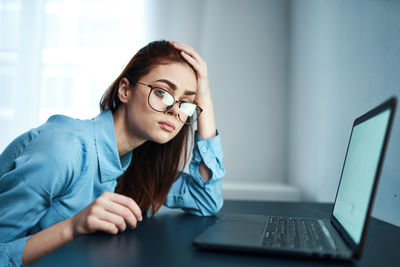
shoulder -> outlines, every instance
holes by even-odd
[[[92,151],[94,151],[95,147],[92,123],[88,120],[80,120],[61,115],[56,115],[49,118],[45,124],[41,126],[38,132],[38,139],[35,145],[44,150],[47,154],[65,162],[72,162],[81,161],[83,157],[86,157]]]
[[[39,163],[43,161],[50,161],[58,165],[68,167],[77,167],[82,166],[88,158],[93,158],[96,153],[94,137],[93,124],[91,120],[80,120],[61,115],[56,115],[49,118],[47,122],[37,128],[32,129],[19,136],[9,144],[0,156],[1,161],[4,163],[0,168],[0,174],[12,168],[18,158],[21,164],[25,160],[34,161]]]
[[[93,137],[90,132],[91,124],[84,121],[76,120],[63,116],[53,116],[44,124],[37,128],[32,129],[18,137],[10,144],[0,156],[0,176],[3,182],[9,181],[13,185],[17,179],[23,179],[25,185],[28,185],[36,190],[41,187],[45,192],[59,193],[64,191],[71,186],[87,171],[86,167],[94,165],[90,163],[96,162],[96,152]]]
[[[75,169],[80,168],[85,160],[95,148],[90,121],[86,121],[75,119],[61,115],[56,115],[49,118],[48,121],[39,127],[31,130],[16,139],[20,139],[18,143],[20,150],[17,156],[36,157],[38,161],[47,161],[52,162],[56,166]]]
[[[90,120],[84,120],[73,118],[63,115],[53,115],[39,128],[42,130],[49,130],[50,127],[50,129],[55,131],[66,132],[70,134],[77,135],[90,135],[92,126],[92,121]]]

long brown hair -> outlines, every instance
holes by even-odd
[[[180,173],[184,168],[187,162],[188,144],[189,133],[193,133],[192,126],[185,124],[178,134],[171,140],[163,145],[152,141],[148,141],[133,150],[132,159],[130,165],[126,171],[118,181],[115,192],[123,194],[134,199],[141,209],[144,215],[151,208],[153,216],[163,204],[174,181],[178,178]],[[100,107],[101,111],[109,109],[114,113],[121,104],[118,95],[118,91],[119,83],[122,78],[127,77],[132,81],[137,81],[142,77],[150,72],[153,67],[162,64],[179,63],[187,65],[193,69],[174,47],[165,40],[152,42],[142,48],[136,53],[116,80],[111,85],[104,94],[100,102]]]

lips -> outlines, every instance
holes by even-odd
[[[173,132],[175,129],[175,128],[174,124],[170,123],[171,122],[162,121],[160,122],[159,123],[160,127],[165,130],[169,132]]]

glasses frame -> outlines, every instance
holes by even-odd
[[[164,113],[172,109],[175,104],[178,103],[178,106],[180,110],[181,103],[190,103],[196,105],[195,112],[197,112],[197,118],[202,113],[203,109],[195,103],[184,101],[176,100],[174,96],[164,88],[158,86],[154,86],[149,84],[137,81],[133,81],[127,77],[126,78],[132,83],[137,83],[146,86],[150,88],[150,91],[147,99],[148,101],[149,106],[155,111]],[[168,105],[166,110],[158,110],[153,107],[150,103],[150,96],[154,89],[158,89],[163,91],[169,94],[173,98],[174,102],[175,103],[169,106]],[[181,122],[185,124],[190,125],[194,123],[198,119],[188,122],[186,121],[188,121],[190,117],[188,116],[187,120],[183,121],[180,116],[181,111],[179,110],[178,117]]]

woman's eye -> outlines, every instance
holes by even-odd
[[[162,98],[167,93],[163,90],[158,88],[154,88],[154,93],[158,96]]]

